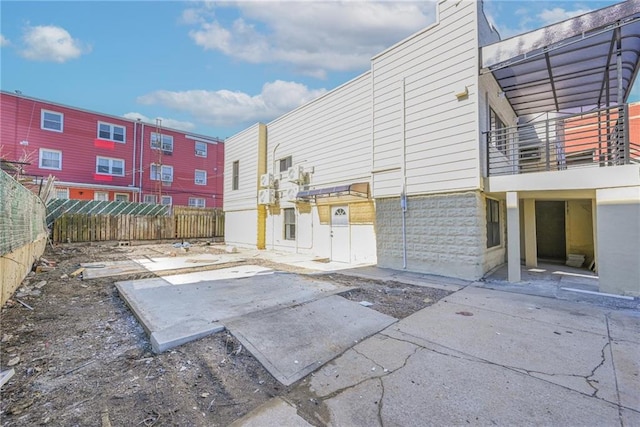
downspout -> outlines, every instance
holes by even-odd
[[[143,163],[144,141],[144,123],[141,123],[141,134],[140,141],[141,139],[140,149],[139,172],[139,202],[143,202],[142,186],[143,188]]]
[[[279,142],[274,148],[272,152],[272,174],[274,178],[274,183],[275,181],[275,163],[276,165],[275,155],[276,151],[280,144]],[[271,214],[272,220],[272,250],[276,249],[275,248],[275,215]]]
[[[401,163],[402,172],[401,195],[401,199],[400,201],[402,213],[402,234],[403,256],[403,269],[407,269],[407,250],[406,227],[407,197],[406,199],[406,128],[405,91],[405,78],[403,78],[401,82],[401,131],[402,149],[401,156],[402,154]]]
[[[132,173],[132,185],[131,183],[132,188],[135,188],[136,174],[135,168],[136,162],[136,158],[137,136],[137,123],[135,120],[133,123],[133,143],[132,166],[133,164]],[[135,192],[134,195],[134,201],[136,201],[135,198]]]

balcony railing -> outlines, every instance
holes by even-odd
[[[533,172],[563,170],[576,167],[593,166],[614,166],[640,162],[640,140],[629,140],[640,139],[640,133],[634,132],[631,139],[629,131],[628,106],[622,105],[578,114],[531,122],[513,127],[504,127],[486,132],[487,154],[487,170],[489,176],[520,174]]]

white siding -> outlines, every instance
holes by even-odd
[[[225,211],[225,243],[228,245],[232,245],[255,248],[257,243],[257,210],[254,208],[253,210],[233,211]]]
[[[268,125],[267,169],[279,173],[274,161],[291,155],[294,165],[302,164],[307,172],[313,170],[310,176],[310,188],[347,183],[369,181],[371,169],[371,90],[370,73],[368,72],[342,86],[278,119]],[[287,182],[281,181],[281,189],[287,186]]]
[[[382,197],[400,193],[403,174],[394,172],[376,172],[406,166],[407,195],[480,188],[480,181],[477,112],[478,61],[477,6],[475,2],[444,1],[439,4],[439,22],[373,58],[372,71],[374,98],[373,112],[374,142],[374,197]],[[455,94],[464,91],[466,87],[470,93],[467,99],[458,100]],[[403,140],[406,145],[406,165],[402,164]]]
[[[258,177],[258,159],[259,125],[257,124],[225,140],[224,193],[224,202],[223,204],[225,212],[247,209],[256,209],[257,205]],[[233,162],[239,161],[239,183],[238,190],[232,190],[232,184]]]

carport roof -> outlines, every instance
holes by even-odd
[[[635,0],[621,3],[485,46],[481,47],[482,73],[492,72],[518,116],[553,111],[569,111],[606,105],[608,100],[614,104],[618,102],[618,94],[622,102],[626,101],[637,74],[640,57],[640,1]],[[618,81],[618,50],[620,54],[621,73]]]

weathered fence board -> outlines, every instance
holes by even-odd
[[[201,238],[224,237],[224,214],[220,209],[180,208],[176,207],[170,215],[150,215],[146,216],[122,214],[111,215],[84,213],[65,213],[55,219],[52,228],[52,239],[56,242],[122,241]]]

